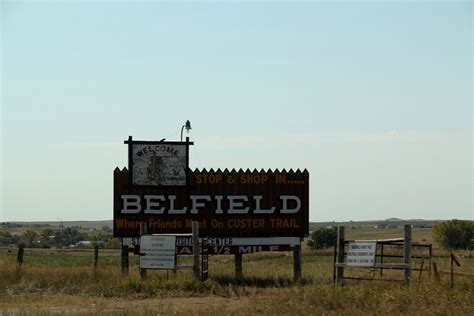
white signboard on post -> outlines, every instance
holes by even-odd
[[[142,269],[176,269],[176,236],[162,235],[145,235],[141,237],[140,244],[140,260],[139,264]]]
[[[369,267],[374,266],[375,262],[376,248],[376,242],[349,241],[349,246],[347,258],[347,266],[358,267]]]

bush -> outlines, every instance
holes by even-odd
[[[433,228],[433,236],[435,241],[442,247],[446,249],[463,249],[468,250],[472,249],[472,245],[474,236],[474,221],[464,220],[458,220],[454,219],[454,220],[447,221],[440,224],[435,225]]]
[[[322,249],[326,248],[333,247],[337,239],[337,228],[335,227],[333,228],[321,228],[316,230],[311,234],[310,239],[307,244],[309,248],[318,249]]]

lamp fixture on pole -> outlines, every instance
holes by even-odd
[[[191,124],[189,120],[187,120],[185,124],[185,125],[182,126],[181,131],[181,141],[183,141],[183,131],[185,127],[186,129],[186,130],[189,134],[189,130],[193,129],[191,128]]]

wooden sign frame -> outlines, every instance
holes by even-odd
[[[129,183],[138,187],[165,187],[169,188],[178,187],[185,187],[189,186],[189,146],[195,144],[189,141],[189,137],[188,136],[184,142],[170,141],[149,141],[133,140],[132,136],[128,136],[130,137],[123,143],[128,145],[128,157]],[[157,148],[156,152],[153,152],[151,157],[157,157],[159,161],[166,157],[169,161],[169,152],[173,147],[180,146],[184,147],[184,166],[182,166],[185,178],[182,183],[178,183],[164,184],[160,183],[158,179],[155,179],[155,183],[141,183],[135,176],[137,167],[134,161],[134,145],[146,145],[145,150],[149,147],[152,151]],[[168,157],[164,155],[168,153]],[[165,149],[160,151],[160,148]],[[162,155],[160,158],[160,152]]]

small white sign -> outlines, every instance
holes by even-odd
[[[133,249],[139,246],[139,238],[123,238],[122,246],[127,246],[130,248],[128,249]]]
[[[360,267],[369,267],[374,266],[375,262],[376,248],[376,242],[368,242],[350,241],[349,246],[347,258],[347,266]]]
[[[176,236],[162,235],[146,235],[141,237],[140,244],[140,268],[149,269],[175,269],[176,265]]]

